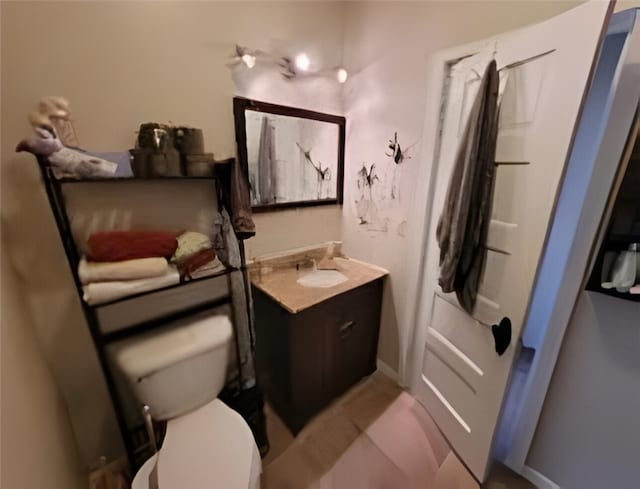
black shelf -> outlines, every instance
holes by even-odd
[[[235,162],[233,158],[215,163],[215,174],[210,176],[176,176],[141,178],[131,177],[75,179],[71,178],[56,179],[45,157],[37,157],[46,193],[71,272],[78,296],[112,402],[131,468],[135,472],[151,454],[146,431],[130,424],[131,413],[126,412],[123,396],[130,395],[117,388],[112,362],[106,350],[113,342],[134,336],[201,313],[222,307],[228,308],[235,327],[237,321],[244,321],[249,351],[243,363],[238,362],[236,366],[237,373],[232,383],[228,383],[225,389],[228,404],[242,415],[253,431],[262,453],[269,449],[262,410],[262,395],[258,386],[244,381],[255,377],[253,355],[251,326],[252,314],[250,303],[251,291],[246,271],[243,241],[238,242],[241,260],[241,268],[227,268],[210,275],[131,295],[100,304],[90,305],[83,299],[83,286],[78,275],[78,265],[81,255],[72,233],[65,198],[65,188],[70,185],[103,183],[118,186],[133,182],[142,183],[203,181],[213,183],[199,187],[215,196],[219,210],[229,199],[228,167]],[[238,292],[232,285],[233,273],[242,272],[243,292]],[[241,358],[240,334],[236,328],[235,347],[237,358]]]
[[[640,234],[612,234],[606,237],[606,242],[623,243],[629,244],[634,243],[640,243]]]
[[[217,308],[230,302],[229,295],[221,298],[201,303],[178,310],[171,313],[140,322],[133,323],[115,331],[102,334],[102,339],[105,345],[132,337],[166,325],[171,322],[209,310]]]
[[[603,281],[609,280],[616,260],[620,253],[625,252],[634,243],[640,243],[640,232],[637,232],[640,214],[640,159],[636,158],[640,155],[640,140],[632,141],[634,145],[632,159],[627,162],[622,161],[617,178],[620,184],[614,185],[614,191],[609,197],[610,215],[607,216],[607,221],[602,223],[605,232],[587,281],[585,289],[622,300],[640,302],[640,295],[619,292],[615,289],[606,289],[601,286]],[[640,277],[636,277],[635,284],[640,283]]]
[[[182,181],[214,181],[218,177],[212,176],[203,177],[191,176],[177,176],[155,177],[140,178],[136,177],[95,178],[78,179],[70,178],[63,178],[57,179],[52,176],[52,180],[60,184],[72,184],[95,183],[117,183],[119,184],[127,182],[139,182]]]
[[[587,286],[586,290],[593,292],[595,292],[613,297],[630,301],[640,302],[640,294],[621,293],[613,289],[605,289],[601,287],[595,287]]]
[[[72,234],[63,189],[66,185],[92,184],[103,183],[118,186],[132,182],[143,183],[190,181],[205,181],[213,183],[212,190],[218,201],[218,205],[222,205],[221,198],[220,179],[215,176],[200,177],[190,176],[140,178],[132,177],[76,179],[72,178],[55,178],[52,169],[44,157],[37,157],[45,189],[64,249],[80,302],[112,402],[129,461],[134,472],[152,454],[146,441],[146,432],[134,429],[128,426],[121,396],[117,389],[114,375],[106,349],[111,342],[136,335],[164,325],[170,322],[213,308],[228,304],[234,314],[231,294],[230,275],[233,269],[226,269],[211,275],[131,295],[100,304],[91,305],[84,301],[82,287],[77,270],[80,254]],[[172,304],[156,315],[135,317],[134,309],[144,302],[148,298],[152,300],[154,294],[172,294],[168,290],[178,290],[185,286],[185,293],[189,293],[188,286],[195,283],[220,280],[225,276],[227,287],[226,292],[217,294],[215,289],[210,291],[207,283],[201,284],[211,293],[211,297],[176,305]],[[121,323],[111,331],[104,330],[102,320],[112,316],[114,309],[128,309],[128,302],[132,308]]]

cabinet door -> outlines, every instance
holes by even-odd
[[[379,329],[382,289],[382,281],[378,280],[330,300],[333,315],[327,325],[327,336],[330,385],[331,396],[338,396],[365,376],[371,374],[375,369],[375,364]]]
[[[327,362],[326,347],[326,334],[325,329],[330,317],[326,308],[315,306],[296,314],[291,315],[290,342],[291,395],[293,411],[293,418],[296,425],[295,431],[303,426],[309,418],[318,412],[330,402],[329,386],[330,381],[326,366]]]

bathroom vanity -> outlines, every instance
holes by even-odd
[[[339,270],[317,270],[315,265],[318,260],[305,254],[274,262],[264,261],[254,265],[251,276],[255,316],[256,342],[256,355],[258,378],[269,402],[288,427],[296,434],[318,412],[359,380],[375,371],[383,282],[387,270],[352,259],[335,257],[332,261]]]

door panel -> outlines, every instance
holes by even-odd
[[[417,332],[414,358],[412,388],[419,401],[424,404],[462,460],[480,481],[485,478],[494,433],[515,352],[515,344],[520,336],[561,178],[594,59],[611,5],[601,2],[590,2],[541,24],[502,35],[481,44],[449,50],[435,56],[430,66],[432,79],[442,79],[448,73],[442,113],[431,112],[424,126],[440,135],[439,139],[429,136],[439,150],[424,163],[432,169],[433,202],[425,217],[428,228],[422,246],[426,250],[421,288],[418,292]],[[443,294],[437,285],[439,253],[435,233],[460,138],[479,85],[479,74],[494,55],[501,71],[502,106],[497,148],[497,167],[491,225],[486,243],[487,257],[476,307],[472,316],[462,310],[453,294]],[[502,356],[496,355],[491,326],[504,317],[510,318],[512,325],[512,344]]]
[[[513,67],[509,69],[508,76],[501,103],[500,128],[503,132],[502,138],[508,136],[508,129],[533,122],[546,72],[555,52],[549,52]]]
[[[450,302],[439,294],[435,294],[434,315],[429,329],[437,332],[452,345],[450,349],[454,347],[467,357],[477,370],[482,371],[479,365],[485,364],[490,355],[485,348],[478,348],[479,344],[491,345],[491,335],[487,328],[462,310],[458,306],[451,303],[455,300],[455,296],[450,295]]]

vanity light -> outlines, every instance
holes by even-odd
[[[330,77],[336,79],[340,83],[345,83],[348,77],[348,71],[341,67],[336,67],[327,69],[310,71],[311,65],[311,61],[309,57],[306,53],[300,53],[292,59],[288,57],[276,56],[260,50],[255,50],[244,46],[236,45],[234,53],[230,57],[230,61],[226,64],[229,68],[233,69],[244,64],[249,69],[253,69],[259,60],[262,65],[271,65],[277,67],[284,78],[291,80],[297,77]]]
[[[242,62],[250,69],[254,67],[256,62],[256,56],[249,54],[243,54],[241,58]]]
[[[339,83],[345,83],[348,77],[348,74],[347,70],[343,68],[339,68],[336,73],[336,76]]]
[[[295,64],[298,69],[302,71],[306,71],[309,69],[310,65],[310,60],[308,56],[304,53],[301,53],[296,56],[295,60]]]

